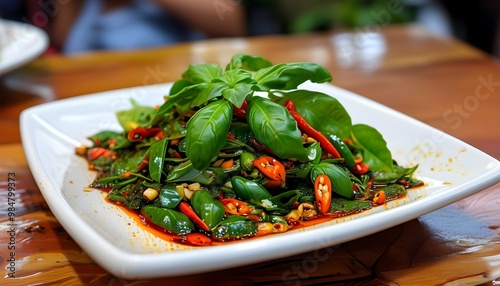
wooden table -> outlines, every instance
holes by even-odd
[[[16,278],[9,278],[6,271],[1,285],[25,285],[38,283],[74,285],[145,285],[157,281],[127,281],[114,277],[95,264],[67,234],[49,210],[27,166],[20,141],[18,117],[22,109],[49,101],[106,90],[172,81],[177,79],[189,63],[216,63],[225,65],[234,53],[241,52],[263,56],[274,62],[311,61],[324,65],[334,76],[333,84],[360,94],[407,114],[456,137],[500,160],[500,64],[489,56],[457,40],[435,36],[417,25],[384,27],[379,35],[360,31],[354,36],[340,31],[298,36],[269,36],[246,39],[215,40],[183,44],[145,51],[117,52],[99,52],[70,57],[56,56],[39,59],[19,70],[3,76],[0,88],[0,199],[1,205],[0,264],[3,270],[8,266],[9,252],[7,247],[9,240],[7,185],[9,174],[14,174],[17,181],[16,214]],[[160,279],[173,285],[195,285],[213,281],[218,285],[325,285],[500,285],[500,183],[473,196],[419,218],[375,234],[331,248],[259,264],[202,274]],[[318,257],[329,253],[328,259],[319,261]]]

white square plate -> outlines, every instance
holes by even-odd
[[[338,244],[377,232],[420,216],[478,192],[500,181],[500,165],[499,161],[467,144],[411,118],[368,99],[328,84],[317,85],[308,83],[300,88],[321,91],[337,98],[351,115],[353,123],[366,123],[376,128],[383,134],[395,159],[402,165],[420,164],[416,175],[427,183],[425,187],[410,191],[404,199],[390,202],[383,207],[377,207],[365,212],[300,230],[217,246],[195,248],[179,245],[163,240],[141,227],[121,209],[104,201],[105,194],[98,191],[85,192],[84,188],[92,182],[95,175],[88,170],[86,162],[75,154],[75,147],[88,143],[86,137],[102,130],[121,130],[115,116],[115,111],[130,108],[130,98],[134,98],[138,103],[152,106],[161,104],[171,85],[167,84],[130,88],[71,98],[40,105],[23,111],[21,118],[21,131],[24,148],[30,168],[49,207],[64,228],[95,262],[116,276],[133,279],[183,275],[239,266],[292,255]]]
[[[37,27],[32,25],[20,22],[6,20],[0,19],[0,75],[4,74],[17,68],[31,61],[43,53],[47,48],[49,44],[49,37],[44,31]]]

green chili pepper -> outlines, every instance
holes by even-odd
[[[172,184],[168,184],[162,187],[161,188],[159,194],[155,201],[154,205],[159,207],[172,209],[176,207],[182,199],[182,198],[179,194],[176,188],[176,185]]]
[[[342,158],[344,159],[344,163],[350,170],[354,168],[355,162],[354,157],[351,151],[347,145],[337,136],[332,134],[328,134],[326,137],[333,145],[339,153]]]
[[[199,190],[195,191],[191,198],[191,205],[195,211],[210,229],[214,228],[223,218],[225,214],[225,209],[223,204],[213,198],[210,193],[204,190]]]
[[[241,238],[255,235],[258,231],[256,224],[252,221],[241,216],[229,216],[224,220],[215,228],[213,229],[212,233],[216,238],[221,239],[230,239]]]
[[[273,196],[260,184],[242,177],[240,176],[233,176],[231,179],[232,186],[237,195],[244,200],[254,200],[259,202],[265,199],[269,199]]]
[[[190,233],[194,230],[194,226],[187,216],[177,211],[165,208],[162,208],[150,205],[142,207],[142,214],[152,223],[171,232],[176,234],[183,235]]]
[[[246,172],[250,172],[252,171],[254,167],[253,164],[254,159],[255,161],[255,157],[252,153],[246,152],[245,152],[240,155],[240,159],[241,169]]]

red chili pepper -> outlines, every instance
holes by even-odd
[[[379,191],[374,195],[373,202],[376,204],[384,204],[386,200],[386,195],[384,191],[382,190],[380,191]]]
[[[149,156],[146,156],[141,162],[138,167],[137,166],[136,172],[138,172],[146,168],[147,166],[148,168],[149,162]]]
[[[225,198],[220,201],[224,206],[225,207],[226,213],[234,215],[247,215],[251,213],[253,209],[249,207],[249,205],[245,202],[235,199],[229,198]]]
[[[202,229],[206,231],[210,231],[210,229],[206,223],[197,215],[192,207],[186,202],[183,201],[179,203],[179,210],[190,219],[198,225]]]
[[[157,127],[149,128],[142,127],[138,127],[129,131],[127,138],[129,140],[133,142],[139,142],[144,140],[148,138],[154,137],[158,139],[162,139],[163,137],[163,133],[161,129],[162,128]]]
[[[284,182],[285,182],[286,176],[286,172],[284,166],[277,160],[272,157],[268,156],[262,156],[253,161],[253,165],[259,169],[263,174],[273,180]]]
[[[332,195],[332,186],[330,178],[324,174],[320,174],[315,180],[315,194],[316,204],[320,213],[325,215],[329,211],[331,203]]]
[[[186,242],[187,242],[193,245],[200,246],[206,246],[211,244],[212,242],[212,240],[208,236],[201,233],[191,233],[186,235]]]
[[[235,116],[242,119],[246,119],[246,109],[248,105],[248,101],[246,100],[245,99],[240,108],[239,108],[233,105],[233,112]]]
[[[355,164],[353,169],[352,170],[353,173],[357,175],[361,175],[366,174],[369,170],[369,166],[361,162],[359,162]]]
[[[296,111],[296,109],[295,105],[292,100],[288,100],[290,99],[286,100],[284,106],[287,110],[292,111]]]
[[[330,154],[336,158],[340,158],[342,157],[330,141],[322,134],[318,131],[313,128],[300,114],[295,111],[295,106],[291,100],[287,100],[285,103],[285,108],[287,108],[289,112],[296,121],[299,129],[320,143],[320,145],[326,152]]]
[[[109,152],[107,149],[100,147],[94,147],[90,149],[89,149],[87,153],[87,154],[89,161],[93,161],[102,156],[104,156],[106,157]]]
[[[265,182],[265,186],[268,188],[272,188],[271,189],[283,187],[285,186],[284,181],[280,180],[267,180],[267,182]]]

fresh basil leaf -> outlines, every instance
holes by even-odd
[[[315,182],[316,177],[321,174],[325,174],[330,178],[332,186],[332,192],[349,199],[353,198],[354,194],[351,181],[347,173],[343,169],[338,166],[334,164],[322,162],[314,166],[310,174],[310,178],[312,182]]]
[[[210,169],[200,170],[195,169],[190,161],[186,161],[174,167],[167,177],[166,182],[197,182],[201,184],[207,185],[213,183],[217,178],[217,173]]]
[[[133,100],[131,100],[132,108],[127,110],[123,110],[116,112],[117,119],[120,124],[126,133],[133,129],[139,126],[144,126],[148,125],[151,120],[153,119],[156,112],[156,108],[149,106],[143,106],[138,104]]]
[[[264,90],[275,89],[288,90],[297,88],[297,86],[308,80],[312,82],[319,83],[328,82],[332,80],[331,74],[323,67],[314,63],[302,62],[300,63],[286,63],[274,65],[269,67],[260,69],[255,73],[254,78],[259,86]]]
[[[222,68],[216,64],[190,64],[186,72],[183,72],[182,79],[189,82],[193,84],[204,83],[209,83],[215,78],[221,75],[223,72]]]
[[[271,150],[274,154],[283,159],[294,158],[304,162],[309,160],[307,152],[302,143],[301,134],[296,122],[287,110],[282,106],[265,98],[259,97],[253,97],[250,102],[247,108],[247,121],[258,142]]]
[[[399,179],[406,176],[411,176],[418,167],[418,165],[415,166],[410,168],[406,168],[399,166],[395,165],[393,171],[378,171],[373,173],[374,183],[377,184],[388,184],[394,182]]]
[[[195,169],[202,170],[208,167],[214,158],[215,159],[226,142],[232,118],[232,105],[226,100],[216,100],[196,112],[190,119],[187,124],[186,145],[186,155],[192,163]]]
[[[223,97],[230,101],[230,102],[238,108],[240,108],[242,105],[247,96],[248,95],[254,91],[252,89],[253,85],[251,84],[236,84],[234,87],[228,88],[222,91],[222,93]]]
[[[387,144],[382,135],[374,128],[364,124],[357,124],[352,127],[352,137],[355,147],[358,148],[363,158],[363,162],[369,166],[372,171],[394,171],[392,156],[390,151],[387,146]]]
[[[194,192],[191,198],[191,204],[194,210],[207,225],[211,230],[224,218],[225,212],[225,208],[223,204],[213,198],[207,191],[199,190]]]
[[[128,151],[124,152],[114,160],[110,168],[110,172],[109,176],[117,176],[123,173],[128,172],[135,172],[144,159],[147,151],[146,147],[135,151]]]
[[[166,151],[167,151],[168,139],[163,139],[156,142],[150,146],[149,151],[149,162],[148,166],[151,179],[157,182],[160,182],[164,164],[165,160]]]
[[[187,86],[175,94],[171,95],[167,97],[165,102],[160,106],[156,112],[155,118],[158,116],[168,113],[175,109],[180,113],[188,110],[192,108],[192,103],[199,95],[202,92],[209,88],[210,84],[203,83]]]
[[[253,56],[245,54],[235,54],[232,58],[230,62],[226,67],[226,71],[228,70],[241,69],[251,71],[256,71],[273,65],[271,62],[264,58],[259,56]]]
[[[317,164],[320,162],[322,155],[322,150],[321,146],[319,142],[315,142],[306,148],[308,155],[309,160],[312,161],[313,164]]]
[[[184,88],[188,86],[193,85],[191,82],[181,79],[180,79],[176,81],[175,81],[172,86],[169,92],[169,95],[171,95],[175,94],[179,92]]]
[[[241,199],[246,200],[251,200],[260,201],[271,198],[272,196],[262,185],[258,183],[240,176],[233,176],[231,179],[231,184],[235,192]]]
[[[252,75],[249,71],[241,70],[229,70],[217,77],[212,80],[211,83],[224,83],[225,85],[229,87],[233,87],[238,83],[255,83],[255,79],[252,79]]]
[[[191,105],[194,107],[202,106],[204,104],[217,97],[220,97],[223,93],[228,87],[223,84],[208,84],[206,88],[201,90],[199,92],[197,97],[192,101]]]
[[[165,229],[170,232],[177,234],[182,235],[188,234],[194,230],[194,226],[187,216],[180,212],[166,208],[162,208],[150,205],[142,207],[142,213],[149,221],[158,226]]]
[[[273,208],[274,206],[281,209],[290,207],[296,202],[297,202],[301,194],[300,191],[296,190],[291,190],[279,194],[269,199],[269,203],[271,201]]]
[[[281,98],[274,100],[283,105],[287,99],[292,100],[298,113],[314,128],[320,132],[326,134],[334,134],[341,138],[350,138],[352,125],[351,117],[341,103],[335,98],[329,95],[320,92],[304,90],[296,90],[298,91],[283,92]]]

